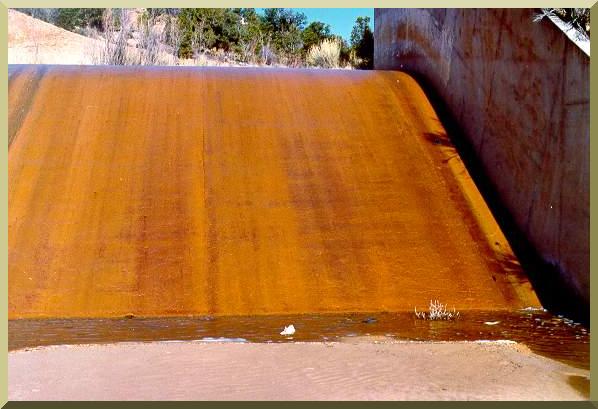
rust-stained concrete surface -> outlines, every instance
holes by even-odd
[[[9,128],[12,134],[9,150],[9,318],[56,317],[166,316],[197,314],[242,314],[365,311],[410,311],[436,298],[459,310],[488,309],[506,310],[539,305],[534,292],[452,146],[422,90],[410,76],[396,72],[356,72],[316,70],[74,67],[16,66],[9,70]]]
[[[577,315],[589,317],[589,57],[548,19],[534,24],[535,9],[375,9],[375,69],[401,69],[417,74],[439,98],[463,133],[516,227],[515,237],[526,237],[543,262],[536,272],[541,282],[556,281],[555,294]],[[552,269],[557,271],[558,280],[550,273]]]

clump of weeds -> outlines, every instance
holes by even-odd
[[[415,306],[415,314],[416,318],[424,320],[452,320],[456,319],[460,317],[460,313],[453,308],[453,311],[448,310],[446,305],[441,303],[437,300],[430,300],[429,308],[429,312],[418,312]]]

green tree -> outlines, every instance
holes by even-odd
[[[302,34],[307,18],[303,13],[296,12],[290,9],[276,8],[264,9],[263,25],[265,30],[277,51],[289,56],[297,55],[301,51],[303,43],[302,40]]]
[[[309,24],[302,32],[303,49],[306,53],[312,46],[320,44],[324,39],[328,39],[332,38],[331,32],[330,25],[318,21],[314,21]]]
[[[186,57],[192,56],[194,51],[199,50],[211,49],[212,47],[228,50],[235,44],[239,43],[240,33],[239,26],[241,22],[241,15],[233,9],[213,8],[191,8],[187,9],[182,9],[178,15],[178,20],[182,38],[179,52],[179,56]]]
[[[332,37],[337,39],[340,43],[341,46],[339,62],[340,62],[341,66],[345,66],[351,62],[351,53],[352,49],[345,39],[343,39],[342,36],[338,35],[333,35]]]
[[[238,42],[235,46],[234,49],[240,57],[243,62],[254,62],[261,53],[266,39],[265,30],[261,16],[256,11],[254,8],[243,8],[241,9],[235,9],[235,12],[240,15],[239,36]]]
[[[374,44],[374,38],[373,33],[370,27],[370,18],[366,16],[367,17],[358,17],[352,30],[351,37],[351,47],[358,59],[357,64],[358,68],[373,69]]]
[[[55,22],[56,25],[70,31],[74,31],[86,27],[92,27],[103,31],[103,15],[104,9],[98,8],[61,8],[56,11]]]

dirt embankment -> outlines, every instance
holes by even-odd
[[[93,52],[101,46],[102,42],[71,32],[34,18],[17,11],[8,9],[8,64],[93,64]]]

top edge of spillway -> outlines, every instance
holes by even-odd
[[[301,74],[323,76],[357,76],[365,77],[378,75],[382,73],[398,73],[398,71],[384,70],[364,70],[342,69],[300,68],[260,66],[152,66],[127,65],[125,66],[113,65],[67,65],[45,64],[9,64],[8,69],[9,73],[17,73],[22,70],[33,71],[37,70],[42,71],[67,74],[74,73],[80,73],[105,72],[115,74],[140,73],[192,73],[190,72],[221,73],[247,74],[254,75],[259,74],[294,75]]]

